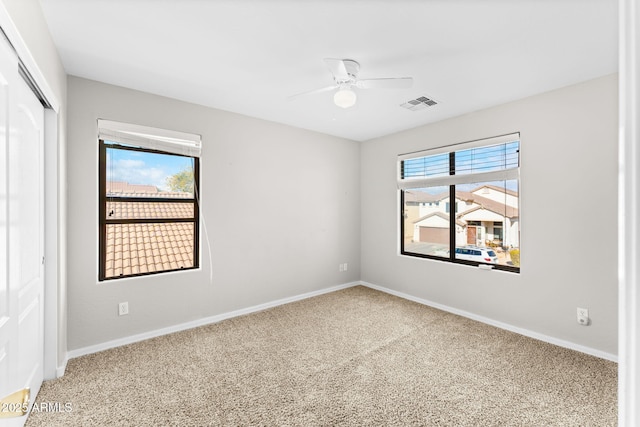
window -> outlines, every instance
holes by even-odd
[[[197,268],[199,264],[199,136],[99,120],[99,281]]]
[[[519,133],[401,155],[398,159],[398,185],[400,189],[401,229],[400,254],[471,265],[489,264],[497,269],[519,272],[520,264],[519,170],[520,162],[520,146]],[[437,201],[436,207],[419,206],[415,201]],[[437,206],[443,201],[442,207]]]

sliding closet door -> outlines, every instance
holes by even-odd
[[[18,62],[15,54],[5,40],[0,38],[0,400],[13,393],[29,389],[32,403],[43,380],[43,325],[44,245],[43,138],[44,109],[18,73]],[[3,418],[21,405],[14,399],[0,407],[1,425],[20,426],[26,422],[26,416]]]

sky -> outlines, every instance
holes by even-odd
[[[107,149],[107,181],[122,181],[132,184],[152,185],[163,191],[168,191],[169,189],[166,184],[166,178],[183,170],[187,167],[191,167],[192,160],[187,157],[176,156],[117,149]]]

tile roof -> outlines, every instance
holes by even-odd
[[[143,193],[147,194],[158,193],[159,191],[157,187],[151,185],[131,184],[127,182],[117,181],[107,181],[106,186],[106,190],[107,194],[112,194],[123,195],[120,193],[127,193],[132,194]]]
[[[448,214],[441,212],[437,211],[439,212],[433,212],[413,221],[413,224],[416,224],[426,219],[436,216],[446,220],[449,221],[450,217]],[[460,226],[466,226],[466,223],[456,218],[456,224]]]
[[[449,196],[448,191],[434,195],[423,191],[417,190],[405,190],[405,202],[417,202],[421,203],[428,202],[436,202],[440,201]]]
[[[469,201],[481,206],[460,213],[456,216],[460,218],[469,213],[481,209],[485,209],[509,218],[514,218],[519,216],[518,209],[504,204],[478,195],[473,193],[461,191],[456,191],[456,199],[464,201]]]
[[[500,187],[494,185],[486,184],[487,185],[482,185],[472,190],[471,192],[474,193],[484,188],[494,189],[496,191],[508,194],[513,196],[518,197],[518,192],[516,191]]]
[[[139,219],[162,218],[193,218],[194,214],[194,207],[193,203],[159,202],[129,202],[111,201],[107,200],[107,219]]]
[[[107,224],[107,247],[105,270],[105,277],[114,277],[194,267],[193,259],[194,227],[193,223],[161,223],[157,224]]]
[[[159,190],[156,186],[140,184],[129,184],[128,182],[114,181],[107,181],[106,187],[106,197],[151,197],[174,198],[193,198],[193,194],[188,192],[172,192]]]

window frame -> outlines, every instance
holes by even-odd
[[[428,188],[428,186],[399,188],[400,195],[399,202],[399,214],[400,228],[399,232],[400,246],[400,255],[429,259],[450,263],[474,266],[489,266],[493,269],[508,272],[520,273],[521,267],[499,264],[493,264],[456,258],[456,215],[458,211],[456,200],[456,183],[454,178],[453,183],[449,184],[449,200],[448,205],[454,207],[454,213],[449,208],[449,256],[445,257],[409,251],[405,250],[405,192],[413,188]],[[443,153],[442,149],[448,149],[449,161],[449,177],[454,177],[456,163],[455,152],[467,150],[466,144],[471,144],[473,148],[481,148],[496,145],[490,140],[503,138],[510,135],[503,136],[453,145],[446,147],[437,147],[439,155]],[[420,153],[425,153],[425,157],[429,155],[429,150],[412,154],[415,156],[399,155],[398,179],[400,183],[405,176],[404,161],[414,158],[424,157]],[[520,159],[521,141],[519,133],[513,133],[517,135],[518,147],[517,181],[518,189],[518,211],[520,207]],[[432,186],[447,186],[446,182],[447,176],[437,178],[441,182]],[[474,173],[466,175],[473,177]],[[480,143],[486,140],[486,144]],[[478,179],[482,180],[482,175]],[[520,235],[517,240],[520,241]]]
[[[200,216],[200,202],[199,197],[200,179],[200,172],[199,157],[181,154],[154,149],[125,145],[99,138],[99,195],[98,199],[99,219],[99,249],[98,278],[100,282],[134,277],[145,276],[181,271],[186,271],[200,268],[200,232],[199,228]],[[107,225],[112,224],[171,224],[173,223],[193,223],[193,266],[189,267],[116,276],[106,277],[107,237]],[[107,196],[107,148],[189,158],[193,160],[194,182],[193,198],[140,197],[129,197]],[[193,218],[129,218],[107,219],[107,203],[114,200],[119,202],[132,203],[188,203],[193,204]]]

